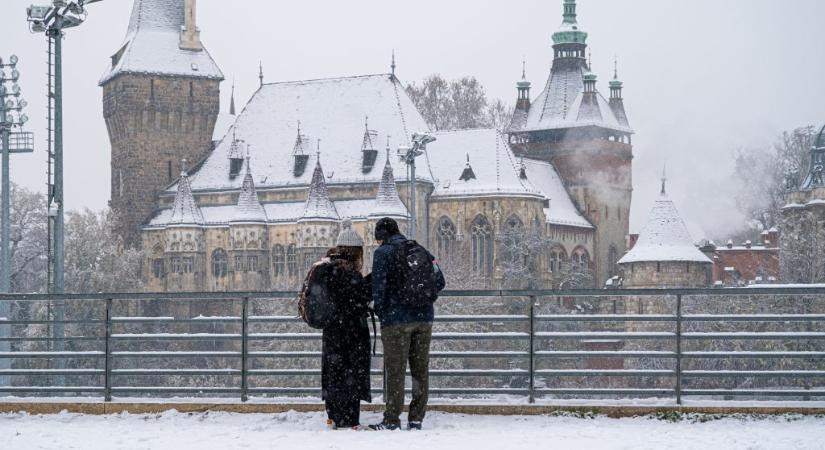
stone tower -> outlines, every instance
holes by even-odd
[[[110,205],[118,217],[118,232],[128,246],[140,246],[139,228],[155,209],[157,193],[176,180],[182,158],[198,164],[211,150],[213,130],[219,110],[219,88],[224,76],[201,42],[196,22],[196,0],[135,0],[126,39],[115,53],[100,83],[103,89],[103,109],[111,144],[111,190]]]
[[[575,0],[564,0],[563,22],[558,31],[552,35],[554,57],[550,74],[543,91],[531,101],[529,94],[530,85],[524,77],[518,84],[518,99],[509,131],[510,141],[517,155],[549,162],[555,166],[570,196],[578,209],[596,228],[591,268],[595,276],[595,283],[598,287],[618,272],[617,261],[626,251],[632,191],[632,130],[628,124],[621,92],[623,86],[616,73],[610,85],[611,94],[609,102],[597,89],[597,76],[592,71],[587,59],[587,33],[578,25]]]

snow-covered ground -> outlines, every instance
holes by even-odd
[[[323,413],[244,414],[218,413],[186,414],[168,411],[164,414],[92,416],[66,413],[46,416],[19,414],[0,415],[0,448],[20,450],[35,449],[170,449],[174,450],[251,449],[347,449],[370,450],[405,449],[448,450],[515,449],[519,450],[560,448],[583,449],[795,449],[825,449],[825,418],[788,416],[752,419],[728,418],[703,422],[691,419],[674,422],[643,417],[622,419],[533,416],[476,416],[439,413],[429,413],[422,432],[377,432],[333,431],[325,428]],[[365,413],[361,422],[368,423],[380,420],[378,413]]]

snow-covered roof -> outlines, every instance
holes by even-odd
[[[340,217],[336,209],[334,204],[330,199],[326,184],[323,170],[319,160],[314,169],[307,199],[301,219],[302,220],[338,220]]]
[[[529,181],[520,178],[518,163],[507,142],[496,129],[473,129],[465,130],[444,131],[436,133],[436,141],[428,145],[428,159],[434,174],[438,181],[433,197],[441,197],[487,195],[507,195],[541,197],[540,193]],[[468,159],[476,178],[464,180],[461,179],[467,165]]]
[[[384,217],[407,218],[409,213],[408,210],[401,200],[399,196],[391,164],[389,158],[387,158],[373,208],[370,215],[374,217]]]
[[[238,200],[236,213],[231,220],[233,222],[245,222],[266,223],[267,219],[266,212],[259,200],[256,192],[250,166],[250,161],[247,157],[246,164],[246,173]]]
[[[623,257],[617,262],[621,264],[643,262],[688,262],[711,263],[710,259],[706,256],[695,246],[684,222],[673,202],[663,193],[656,201],[634,247]]]
[[[196,226],[205,224],[204,218],[200,209],[196,203],[192,194],[188,174],[184,171],[181,176],[170,216],[166,224],[180,226],[192,225]]]
[[[212,140],[214,142],[223,140],[228,134],[232,126],[235,122],[238,116],[227,113],[220,113],[217,117],[216,122],[213,133]]]
[[[135,0],[126,39],[113,57],[113,61],[100,80],[101,85],[122,73],[153,74],[175,76],[184,76],[222,80],[223,74],[206,49],[196,50],[180,49],[181,32],[185,22],[185,0]]]
[[[413,132],[428,129],[425,122],[400,83],[392,74],[265,84],[254,94],[224,138],[192,177],[193,190],[235,190],[240,188],[241,179],[229,177],[229,156],[232,132],[249,146],[250,154],[256,162],[256,183],[259,189],[290,186],[306,186],[310,184],[311,172],[307,170],[297,176],[293,172],[293,153],[299,128],[310,150],[314,150],[319,139],[330,185],[365,182],[379,183],[382,175],[380,168],[385,163],[386,155],[380,151],[373,169],[364,174],[363,156],[364,120],[368,116],[370,129],[377,131],[382,142],[389,135],[391,148],[408,145]],[[432,183],[432,176],[425,163],[427,158],[419,158],[418,178]],[[314,163],[315,155],[308,151],[307,167]]]
[[[593,225],[579,212],[570,197],[559,175],[553,165],[546,162],[525,158],[523,161],[528,179],[549,201],[549,207],[545,208],[546,222],[557,225],[568,226],[593,229]]]

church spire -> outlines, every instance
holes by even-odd
[[[231,90],[230,107],[230,109],[229,114],[234,116],[235,114],[236,116],[235,97],[235,83],[233,78],[233,82]]]

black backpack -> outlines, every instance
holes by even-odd
[[[298,309],[299,317],[312,328],[319,329],[323,329],[335,321],[337,316],[337,307],[329,295],[324,277],[331,264],[327,261],[323,261],[313,265],[305,279],[298,301]]]
[[[395,285],[398,289],[398,295],[393,295],[394,302],[402,306],[415,307],[431,306],[438,299],[438,294],[444,287],[443,276],[434,261],[434,257],[422,246],[413,240],[407,240],[401,243],[395,244],[396,266],[395,276],[397,277]]]

